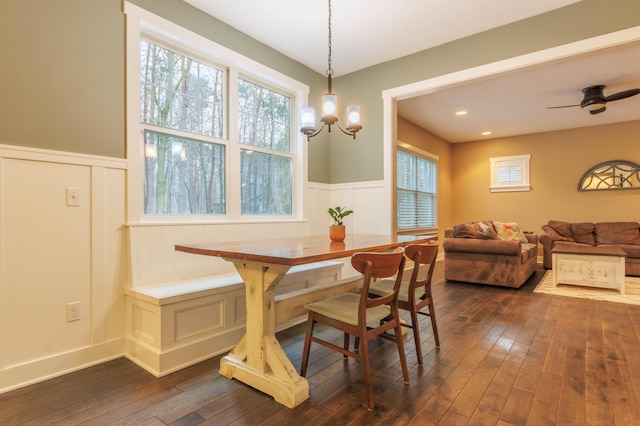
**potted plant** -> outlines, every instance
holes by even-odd
[[[331,225],[329,229],[329,233],[331,241],[338,242],[342,242],[345,238],[345,227],[343,223],[343,218],[353,213],[353,210],[348,210],[344,207],[337,207],[328,209],[329,214],[333,220],[333,225]]]

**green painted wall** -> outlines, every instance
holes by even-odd
[[[405,57],[334,79],[334,92],[339,95],[343,105],[354,103],[362,106],[363,129],[358,136],[358,142],[354,144],[348,139],[338,135],[331,138],[330,175],[332,183],[356,182],[383,179],[383,115],[381,94],[384,90],[521,55],[640,25],[640,0],[584,0],[564,8],[449,43]],[[427,17],[425,25],[429,25]]]
[[[125,158],[125,22],[121,0],[0,0],[0,51],[3,57],[0,71],[0,143],[121,158]],[[565,8],[334,79],[334,87],[341,105],[358,104],[362,106],[364,128],[355,141],[337,132],[316,137],[309,144],[309,180],[324,183],[356,182],[382,179],[382,90],[585,38],[640,25],[640,0],[584,0]],[[326,78],[179,0],[132,0],[133,3],[307,84],[311,89],[309,103],[318,109],[320,97],[326,89]]]
[[[0,51],[2,55],[0,80],[0,144],[16,145],[121,158],[126,157],[125,123],[125,17],[121,0],[0,0]],[[325,89],[324,75],[317,73],[179,0],[133,0],[131,2],[311,86],[311,99],[319,98]],[[315,138],[309,147],[309,180],[329,183],[329,138],[324,135]]]
[[[0,143],[7,144],[123,158],[125,154],[124,77],[124,21],[119,0],[84,1],[72,0],[1,0],[0,5],[0,51],[2,56],[0,70]]]

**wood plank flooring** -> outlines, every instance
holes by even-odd
[[[417,365],[412,337],[405,340],[411,383],[404,386],[395,346],[387,341],[372,341],[372,349],[376,410],[367,412],[360,364],[352,359],[344,361],[342,355],[313,344],[308,372],[310,399],[294,409],[287,409],[269,397],[241,383],[218,376],[219,356],[160,379],[155,378],[124,358],[0,395],[0,425],[109,425],[227,425],[322,425],[629,425],[640,424],[640,306],[618,304],[533,293],[532,289],[545,271],[539,270],[520,290],[443,281],[440,262],[434,278],[434,292],[442,348],[435,348],[428,317],[422,317],[421,330],[425,357],[423,368]],[[292,362],[299,368],[305,324],[279,333],[279,338]],[[326,327],[322,332],[341,343],[341,336]]]

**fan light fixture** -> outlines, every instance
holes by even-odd
[[[582,109],[587,110],[593,115],[606,111],[606,103],[628,98],[640,94],[640,88],[631,89],[618,92],[605,97],[603,91],[606,85],[594,85],[582,89],[584,96],[580,104],[574,105],[554,106],[546,108],[551,109],[574,107],[580,106]]]
[[[592,114],[597,114],[606,111],[606,100],[603,94],[604,85],[598,85],[596,86],[587,87],[581,91],[584,93],[584,98],[580,105],[582,109],[586,109]]]
[[[345,134],[351,136],[355,139],[357,132],[362,129],[360,122],[360,106],[351,106],[347,107],[347,124],[345,129],[340,124],[337,115],[337,96],[332,93],[332,76],[333,72],[331,58],[332,47],[331,28],[331,0],[328,0],[328,68],[326,72],[328,80],[328,93],[322,97],[322,116],[319,120],[323,123],[320,128],[316,130],[315,123],[315,113],[313,108],[303,108],[301,111],[301,133],[307,136],[307,140],[319,134],[326,124],[328,127],[328,131],[331,132],[331,126],[335,124]]]

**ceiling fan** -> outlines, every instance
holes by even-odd
[[[549,109],[573,107],[579,106],[584,109],[588,109],[591,114],[598,114],[604,112],[606,109],[606,103],[623,99],[640,94],[640,88],[627,90],[613,94],[605,97],[603,91],[606,85],[594,85],[582,89],[584,96],[580,104],[572,105],[558,106],[546,107]]]

